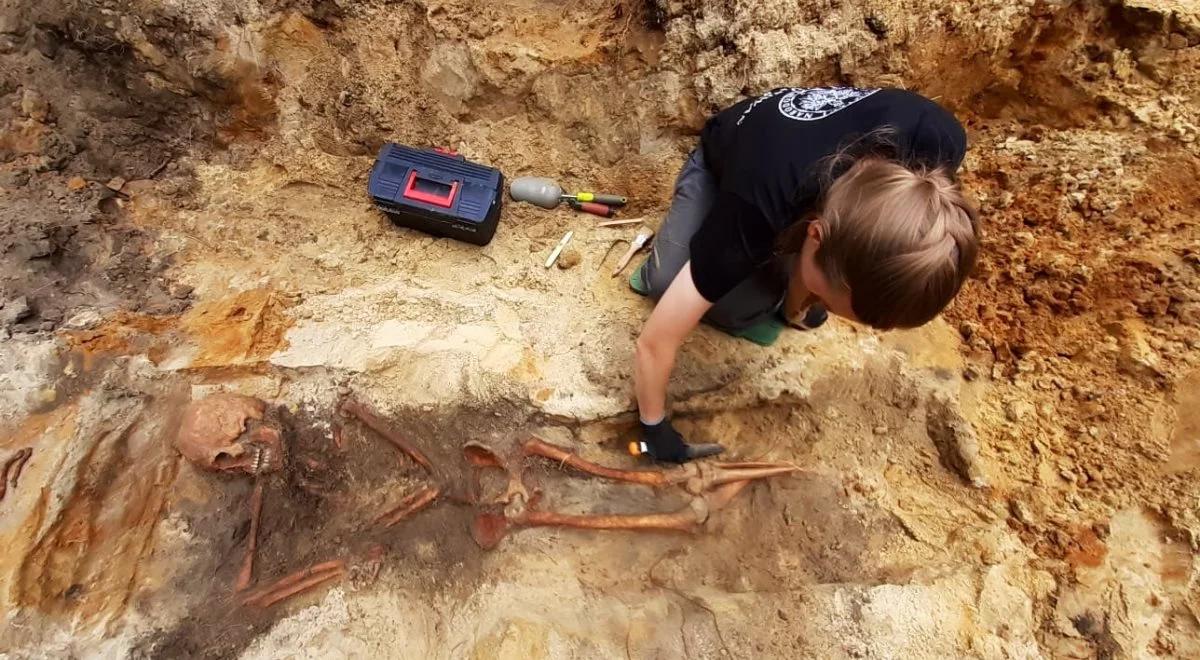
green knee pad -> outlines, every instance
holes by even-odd
[[[772,316],[752,326],[739,330],[726,330],[730,335],[750,341],[761,346],[767,347],[773,345],[779,338],[785,328],[784,323]]]
[[[773,315],[748,328],[737,330],[720,329],[730,335],[747,340],[764,347],[773,345],[779,338],[785,328],[785,324]],[[634,269],[628,280],[629,285],[632,290],[640,295],[647,296],[649,292],[649,288],[644,278],[644,269],[647,262],[643,262],[640,266]]]
[[[643,296],[647,296],[649,292],[649,288],[644,279],[644,269],[648,259],[634,269],[628,280],[630,288],[635,292]]]

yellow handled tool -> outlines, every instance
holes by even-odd
[[[580,192],[572,195],[564,193],[563,198],[570,199],[580,202],[594,202],[606,205],[612,207],[620,207],[627,204],[627,198],[623,196],[588,192]]]

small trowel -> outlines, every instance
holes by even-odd
[[[604,217],[612,217],[613,208],[624,206],[628,200],[622,196],[587,192],[565,193],[554,180],[543,177],[519,177],[511,181],[509,193],[513,200],[527,202],[546,209],[556,208],[561,202],[566,201],[575,209]]]

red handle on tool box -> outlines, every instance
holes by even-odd
[[[403,197],[447,208],[451,208],[459,188],[459,181],[451,181],[449,192],[445,196],[441,196],[431,193],[418,190],[415,188],[418,177],[418,171],[414,169],[410,171],[403,194]],[[435,181],[435,183],[444,186],[445,184],[441,182]]]
[[[589,202],[576,202],[572,205],[578,210],[603,217],[610,218],[614,216],[614,210],[610,207],[604,204]]]

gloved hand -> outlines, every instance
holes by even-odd
[[[680,463],[721,453],[725,448],[719,444],[687,444],[681,434],[673,427],[668,419],[665,418],[656,424],[641,423],[641,442],[630,443],[630,453],[636,456],[646,455],[657,461]]]

